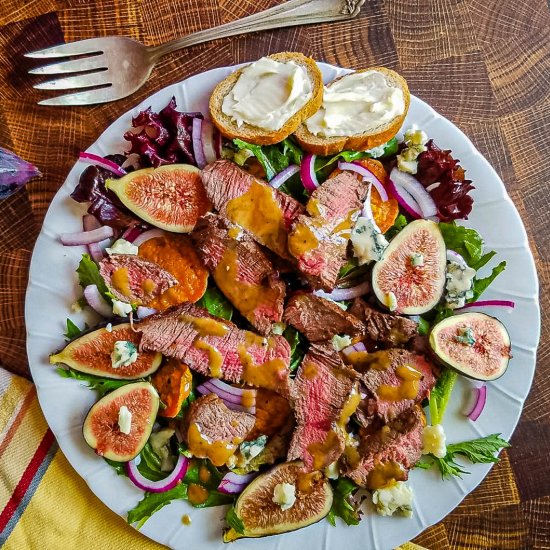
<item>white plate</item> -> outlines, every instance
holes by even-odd
[[[487,248],[498,250],[497,260],[507,259],[509,267],[496,280],[483,298],[515,300],[517,308],[510,314],[495,312],[509,328],[514,356],[505,375],[489,386],[487,407],[477,422],[469,422],[460,413],[465,385],[457,386],[444,423],[449,442],[455,442],[499,432],[509,440],[518,420],[533,377],[540,326],[537,276],[522,222],[499,177],[462,132],[418,98],[412,97],[404,129],[415,123],[444,148],[450,148],[476,186],[474,208],[467,225],[478,229],[486,240]],[[98,497],[112,510],[123,517],[143,496],[127,478],[120,477],[88,448],[81,435],[81,425],[96,395],[76,381],[61,378],[48,363],[48,354],[63,345],[64,320],[69,316],[82,325],[85,314],[72,314],[70,307],[78,295],[74,272],[83,250],[78,247],[63,247],[58,240],[59,233],[80,230],[84,208],[69,197],[84,166],[77,162],[51,203],[34,250],[25,307],[29,363],[44,414],[66,457]],[[415,495],[413,519],[379,517],[368,510],[359,527],[347,527],[339,520],[336,528],[323,521],[306,529],[270,538],[242,540],[234,544],[247,550],[272,548],[299,549],[306,545],[310,548],[327,549],[345,543],[347,548],[389,549],[409,540],[453,510],[467,494],[477,486],[489,471],[491,465],[473,465],[467,468],[472,474],[443,482],[436,471],[414,470],[410,476]],[[176,549],[199,548],[205,550],[228,548],[220,541],[225,507],[199,510],[180,500],[162,509],[145,524],[141,531],[152,539]],[[161,90],[116,120],[87,151],[102,155],[121,152],[128,146],[122,137],[131,124],[131,117],[150,105],[155,110],[162,109],[174,95],[180,110],[207,112],[208,99],[213,87],[236,68],[216,68]],[[349,71],[320,63],[326,82]],[[186,513],[192,517],[192,526],[182,525],[181,518]]]

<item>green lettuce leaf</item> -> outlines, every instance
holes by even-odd
[[[239,534],[244,534],[244,525],[241,519],[236,514],[234,506],[230,506],[226,514],[226,521],[228,525],[232,528]]]
[[[73,322],[72,323],[71,319],[67,318],[66,321],[66,331],[64,335],[67,340],[71,340],[80,336],[83,331]]]
[[[227,504],[235,502],[235,496],[224,493],[217,490],[223,475],[209,460],[203,459],[192,459],[189,466],[183,481],[189,485],[193,484],[201,486],[208,490],[208,497],[205,502],[198,504],[190,503],[196,508],[203,508]],[[206,468],[209,472],[208,480],[201,479],[200,472],[201,468]]]
[[[128,512],[127,519],[129,524],[136,524],[139,530],[143,525],[151,516],[173,500],[181,499],[186,500],[188,487],[185,483],[180,483],[170,490],[160,493],[145,493],[144,497],[133,509]]]
[[[78,275],[80,285],[84,288],[90,285],[96,285],[99,291],[108,303],[112,301],[110,296],[111,296],[103,278],[100,275],[98,266],[91,258],[88,254],[83,254],[82,258],[76,271]]]
[[[290,345],[291,349],[290,372],[295,371],[301,363],[305,353],[306,338],[303,335],[293,327],[289,325],[283,333],[283,335]]]
[[[262,146],[249,143],[239,139],[234,139],[233,142],[239,150],[246,150],[254,155],[263,168],[266,175],[266,179],[269,181],[278,173],[285,169],[289,165],[290,161],[288,156],[283,151],[285,147],[278,144],[266,146]],[[293,159],[295,156],[295,148],[290,149],[287,143],[286,151],[292,153]]]
[[[209,286],[202,297],[196,304],[206,309],[210,314],[227,320],[231,320],[234,310],[232,305],[216,286]]]
[[[429,399],[429,406],[431,423],[432,425],[441,424],[454,386],[458,377],[457,372],[445,367],[442,372],[430,394]]]
[[[71,378],[79,380],[83,382],[92,390],[96,391],[99,397],[103,397],[107,393],[130,383],[141,381],[145,379],[129,380],[117,380],[100,377],[85,373],[82,373],[70,368],[57,367],[56,371],[59,375],[65,378]]]
[[[491,273],[488,277],[479,279],[476,277],[473,282],[473,297],[467,301],[472,302],[477,301],[481,295],[489,286],[494,280],[497,276],[505,270],[507,265],[506,261],[502,261],[502,262],[493,268]]]
[[[402,230],[408,223],[406,218],[403,214],[399,214],[396,219],[392,227],[391,227],[386,231],[385,236],[389,241]]]
[[[342,477],[337,480],[331,480],[333,491],[333,503],[326,520],[334,526],[336,525],[336,517],[340,517],[347,525],[359,525],[360,519],[359,504],[352,504],[350,497],[357,491],[358,487],[352,480]]]

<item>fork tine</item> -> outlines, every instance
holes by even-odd
[[[37,103],[41,105],[58,106],[87,105],[107,102],[117,98],[116,94],[113,87],[109,86],[110,87],[64,95],[40,101]]]
[[[90,54],[103,51],[104,45],[101,41],[101,39],[87,39],[85,40],[63,44],[44,49],[26,53],[24,57],[35,58],[49,58],[64,57],[74,55]]]
[[[100,55],[92,57],[56,63],[34,68],[28,71],[31,74],[46,74],[44,75],[54,74],[71,73],[96,69],[107,68],[107,59],[105,55]]]
[[[83,75],[66,77],[41,83],[33,86],[35,89],[50,90],[59,90],[75,88],[82,88],[102,85],[110,83],[109,71],[88,73]]]

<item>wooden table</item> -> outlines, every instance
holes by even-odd
[[[200,29],[223,23],[278,3],[272,0],[2,0],[0,7],[0,146],[8,147],[39,167],[44,177],[0,204],[0,365],[29,377],[25,348],[23,302],[32,247],[49,204],[80,151],[88,147],[109,124],[123,112],[162,87],[207,69],[251,60],[280,50],[301,51],[319,60],[351,68],[384,65],[401,72],[409,82],[410,90],[460,127],[500,174],[526,225],[540,278],[543,327],[536,378],[510,449],[478,489],[447,518],[418,537],[416,542],[431,549],[550,548],[550,327],[548,323],[550,266],[549,176],[550,159],[550,15],[545,0],[367,0],[359,18],[348,22],[277,30],[200,45],[162,59],[146,85],[133,96],[111,104],[81,108],[39,107],[36,103],[43,95],[33,89],[26,72],[33,63],[22,57],[22,53],[62,42],[113,34],[126,35],[153,45]]]

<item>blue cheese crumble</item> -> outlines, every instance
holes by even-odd
[[[395,514],[401,515],[407,517],[412,517],[413,509],[413,490],[404,482],[396,482],[395,484],[374,491],[372,496],[376,511],[379,515],[386,516],[391,516]]]
[[[447,264],[446,283],[446,291],[445,300],[449,308],[454,309],[463,307],[467,301],[473,297],[473,281],[477,271],[465,265],[461,265],[456,262],[452,261]]]
[[[114,348],[111,354],[112,367],[116,369],[117,368],[129,366],[137,360],[138,356],[137,348],[132,342],[126,341],[116,341],[114,344]]]

